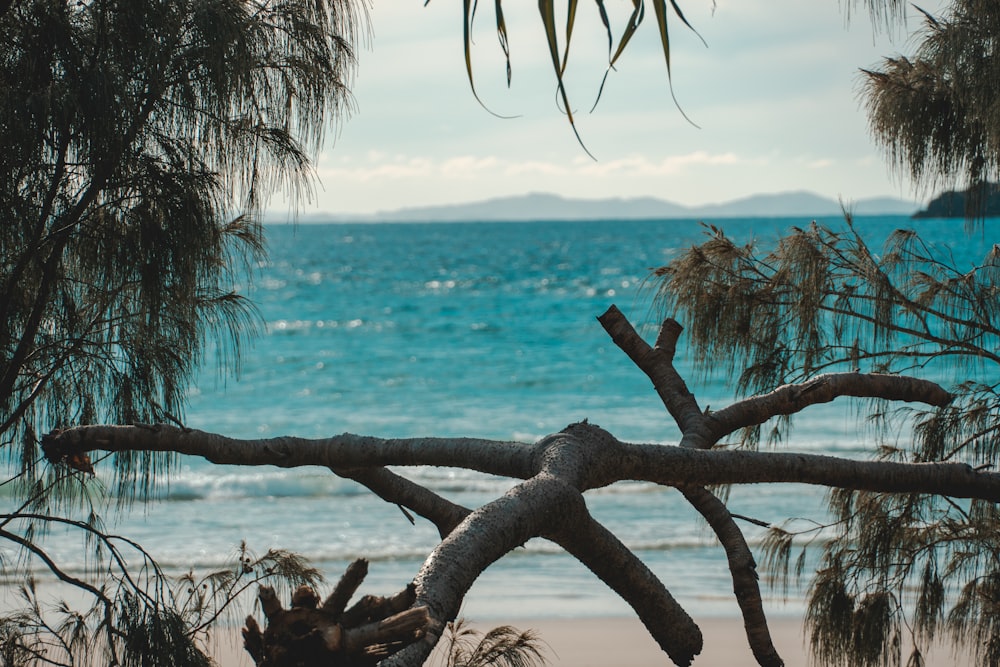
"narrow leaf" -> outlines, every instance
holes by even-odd
[[[609,61],[610,63],[611,53],[613,46],[613,35],[610,26],[610,22],[605,5],[603,0],[596,0],[596,2],[601,20],[605,28],[608,39],[608,52]]]
[[[473,0],[463,0],[463,25],[464,53],[468,79],[473,94],[476,100],[485,108],[476,91],[475,87],[472,67],[471,50],[471,26],[475,11],[475,4]]]
[[[568,4],[567,13],[564,54],[562,60],[561,71],[565,72],[573,30],[578,4],[578,0],[569,0]]]
[[[581,147],[592,159],[596,160],[583,143],[581,138],[575,126],[562,75],[558,44],[554,7],[554,2],[550,0],[539,0],[538,4],[549,47],[549,51],[557,81],[559,94],[572,129]]]
[[[502,8],[502,0],[495,0],[495,8],[498,38],[506,59],[506,74],[508,88],[511,84],[512,72],[509,45],[506,26]]]
[[[708,46],[705,40],[685,17],[676,0],[671,0],[671,5],[675,13],[685,26],[689,28],[699,39],[706,48]]]
[[[610,72],[644,18],[644,7],[643,0],[633,0],[633,11],[623,32],[617,48],[614,54],[609,57],[609,65],[602,79],[596,98],[592,107],[591,112],[595,109],[602,95],[607,78]],[[602,14],[602,18],[608,31],[609,37],[609,55],[612,38],[610,27],[604,8],[603,3],[599,3]]]
[[[478,94],[475,87],[472,65],[471,51],[472,45],[472,26],[475,16],[477,5],[476,0],[463,0],[463,25],[464,51],[467,74],[473,96],[480,105],[491,114],[499,118],[510,118],[496,113],[487,107]],[[506,46],[506,28],[503,22],[502,15],[498,12],[498,31],[501,35],[501,44]],[[508,52],[507,69],[508,84],[509,86],[511,72]],[[500,0],[496,0],[498,9]]]
[[[623,32],[617,48],[609,63],[609,68],[613,68],[615,64],[644,18],[644,4],[643,0],[633,0],[633,11]]]
[[[665,59],[668,79],[672,81],[670,56],[669,35],[665,0],[652,0],[663,51]]]
[[[689,123],[695,127],[699,127],[688,117],[679,104],[673,89],[670,59],[670,51],[669,36],[667,18],[667,10],[665,0],[652,0],[656,17],[657,25],[659,31],[665,59],[670,93],[676,107],[681,114]]]

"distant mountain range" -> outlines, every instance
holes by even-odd
[[[306,216],[303,221],[327,220],[365,222],[426,222],[556,220],[585,220],[592,219],[615,220],[682,218],[717,219],[740,217],[820,217],[841,215],[840,202],[808,192],[800,191],[756,195],[719,204],[687,206],[651,197],[596,199],[571,199],[551,194],[535,193],[461,204],[405,208],[364,215],[344,215],[314,214]],[[879,197],[850,202],[849,208],[856,215],[912,215],[921,207],[916,203],[888,197]]]

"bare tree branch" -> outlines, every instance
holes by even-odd
[[[614,307],[601,320],[616,341],[650,377],[666,407],[683,431],[680,446],[624,443],[596,425],[581,422],[532,444],[465,438],[422,438],[388,439],[344,434],[324,439],[278,438],[262,440],[240,440],[171,425],[137,426],[82,426],[50,433],[41,440],[47,459],[74,467],[90,466],[86,452],[166,451],[201,456],[217,464],[296,466],[317,465],[363,484],[385,500],[404,506],[433,522],[442,538],[414,581],[415,605],[426,607],[430,620],[427,634],[382,663],[393,666],[420,664],[428,657],[446,623],[454,619],[476,578],[495,561],[535,536],[550,539],[578,559],[631,605],[656,641],[677,665],[688,665],[701,649],[701,632],[660,581],[618,539],[589,515],[582,492],[624,480],[648,481],[677,488],[708,521],[725,548],[750,647],[761,666],[781,666],[766,624],[753,556],[726,506],[703,487],[718,484],[803,483],[858,490],[933,494],[1000,501],[1000,475],[953,463],[904,463],[852,460],[809,454],[711,449],[719,438],[736,429],[845,395],[946,404],[952,397],[932,383],[888,375],[833,374],[740,401],[716,413],[704,415],[672,363],[681,326],[671,320],[664,321],[656,346],[648,346]],[[472,512],[386,469],[389,465],[458,467],[523,480],[504,496]]]
[[[658,395],[686,438],[693,438],[698,442],[711,435],[706,429],[704,415],[695,398],[673,366],[673,359],[677,341],[682,330],[681,325],[671,318],[663,321],[655,347],[651,347],[641,338],[618,308],[612,305],[598,320],[614,341],[650,379]]]
[[[161,451],[201,456],[216,464],[245,465],[270,465],[287,468],[306,466],[319,466],[335,469],[367,468],[384,465],[430,465],[465,468],[491,474],[525,479],[534,474],[531,458],[533,447],[522,443],[466,438],[421,438],[385,439],[346,433],[328,438],[312,440],[287,436],[268,439],[236,439],[193,429],[175,427],[167,424],[150,425],[77,427],[49,434],[43,442],[50,460],[58,460],[70,453],[100,449],[108,451]]]
[[[426,640],[415,643],[382,663],[386,667],[422,664],[430,653],[445,623],[457,617],[462,601],[477,577],[491,564],[532,537],[541,535],[552,525],[586,513],[584,502],[578,490],[549,474],[543,473],[520,484],[496,500],[474,511],[429,555],[415,580],[417,595],[416,605],[427,606],[432,621]]]
[[[745,399],[705,416],[683,380],[672,365],[674,347],[682,329],[678,323],[670,319],[664,321],[655,347],[650,347],[637,333],[617,307],[612,306],[599,319],[614,341],[651,380],[665,406],[684,434],[680,445],[704,448],[710,447],[727,435],[741,428],[762,423],[775,416],[795,414],[812,405],[829,402],[839,397],[848,396],[910,402],[920,402],[939,407],[947,406],[954,397],[936,383],[921,379],[894,375],[867,373],[832,373],[822,375],[802,383],[784,385],[769,393]]]
[[[623,453],[623,465],[618,469],[620,478],[654,482],[670,486],[697,485],[776,483],[801,483],[840,488],[895,493],[899,492],[933,494],[958,498],[977,498],[994,502],[1000,501],[1000,474],[976,470],[964,463],[899,463],[883,461],[860,461],[813,454],[727,450],[697,450],[659,445],[636,445],[621,443],[627,453]]]
[[[719,439],[712,431],[695,398],[673,366],[673,360],[682,326],[669,318],[662,323],[654,348],[650,348],[616,307],[612,306],[599,320],[617,344],[651,380],[665,406],[682,431],[681,447],[708,449]],[[724,504],[706,488],[692,485],[679,487],[685,498],[709,523],[725,550],[737,601],[743,615],[747,639],[755,657],[762,667],[781,667],[783,663],[772,642],[759,589],[756,563],[742,533]]]
[[[651,570],[609,531],[593,519],[581,517],[579,520],[565,523],[558,532],[547,536],[575,557],[618,594],[631,606],[652,636],[677,665],[687,665],[703,649],[703,637],[700,629]]]
[[[445,537],[470,513],[469,509],[456,504],[409,480],[386,469],[380,468],[372,468],[332,469],[335,474],[358,482],[386,501],[400,505],[409,509],[433,523],[437,528],[441,539]]]
[[[784,663],[773,644],[763,607],[755,561],[743,534],[736,524],[724,503],[704,487],[681,487],[681,491],[686,499],[701,513],[717,535],[725,550],[733,582],[734,593],[744,619],[744,626],[750,647],[758,663],[763,667],[782,667]]]
[[[782,386],[769,393],[744,399],[707,416],[718,439],[740,428],[762,423],[775,416],[794,414],[812,405],[829,402],[839,397],[848,396],[908,402],[919,402],[938,407],[945,407],[954,397],[936,383],[916,378],[892,375],[851,372],[823,374],[805,382]]]
[[[722,438],[740,428],[762,423],[775,416],[793,414],[811,405],[830,401],[840,396],[876,397],[888,400],[917,401],[937,406],[947,405],[953,397],[935,383],[898,376],[852,373],[825,374],[803,383],[783,386],[767,394],[746,399],[711,414],[703,414],[696,399],[672,364],[682,327],[673,319],[666,319],[661,326],[655,346],[650,348],[616,306],[611,306],[599,320],[614,341],[650,379],[662,401],[682,432],[681,447],[709,449]],[[733,582],[735,596],[742,612],[748,641],[758,663],[765,667],[780,667],[783,663],[772,642],[761,598],[755,562],[744,536],[723,502],[702,486],[679,485],[684,496],[706,519],[725,549]]]
[[[553,435],[533,445],[482,440],[470,441],[482,444],[479,456],[471,457],[469,439],[421,439],[401,440],[339,436],[322,441],[288,437],[269,440],[239,440],[172,426],[80,426],[43,437],[43,448],[51,461],[61,461],[70,455],[96,449],[111,451],[145,450],[168,451],[202,456],[214,462],[248,465],[319,465],[334,468],[359,467],[366,456],[371,465],[462,465],[472,457],[476,460],[468,468],[525,480],[545,469],[558,471],[560,478],[582,491],[624,480],[648,481],[670,486],[771,483],[802,483],[841,488],[888,492],[911,492],[1000,501],[1000,473],[980,472],[963,463],[900,463],[884,461],[859,461],[815,454],[726,450],[698,450],[677,446],[623,443],[596,425],[574,424],[563,433],[573,433],[575,440]],[[364,441],[361,453],[349,444],[355,441]],[[248,453],[242,459],[237,453],[242,449]]]

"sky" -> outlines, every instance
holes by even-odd
[[[368,10],[368,33],[358,46],[352,113],[334,127],[316,161],[317,184],[311,200],[300,206],[300,213],[365,214],[407,207],[469,202],[540,191],[575,198],[655,197],[686,205],[726,202],[753,194],[805,190],[847,202],[883,195],[922,201],[930,198],[891,170],[869,133],[860,96],[861,68],[877,67],[882,57],[913,52],[908,35],[921,21],[912,8],[905,24],[889,31],[875,29],[865,9],[845,0],[683,0],[679,3],[698,35],[671,16],[671,56],[673,100],[652,9],[606,83],[602,97],[591,113],[608,61],[607,39],[594,3],[580,3],[566,77],[576,127],[593,160],[579,144],[556,100],[556,87],[536,3],[513,0],[504,4],[511,51],[512,85],[507,88],[504,59],[496,37],[493,3],[481,2],[473,30],[473,71],[481,105],[471,91],[464,64],[461,3],[450,0],[381,0]],[[627,0],[606,0],[614,31],[620,31],[632,7]],[[920,5],[934,12],[942,3],[933,1]],[[290,206],[278,196],[271,208]]]

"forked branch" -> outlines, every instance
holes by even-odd
[[[857,461],[819,455],[713,449],[714,444],[737,428],[845,395],[942,404],[951,399],[938,385],[908,378],[854,374],[829,375],[745,400],[706,416],[672,364],[681,325],[666,320],[655,345],[648,346],[614,307],[600,319],[617,344],[646,372],[683,435],[679,446],[624,443],[596,425],[581,422],[532,444],[461,438],[384,439],[346,434],[316,441],[289,437],[261,440],[241,440],[174,426],[82,426],[45,435],[42,446],[50,461],[74,467],[88,465],[87,451],[166,451],[202,456],[216,464],[294,466],[317,465],[360,482],[380,496],[434,522],[442,538],[413,581],[411,608],[426,609],[427,617],[419,638],[392,655],[383,655],[385,665],[399,667],[423,664],[447,621],[453,620],[477,577],[498,559],[537,536],[559,544],[626,600],[673,662],[687,666],[702,649],[700,629],[650,570],[606,528],[590,516],[582,493],[624,480],[642,480],[678,488],[712,526],[727,552],[736,596],[744,616],[748,640],[757,662],[768,667],[780,666],[764,617],[753,556],[725,504],[703,487],[708,485],[789,482],[886,492],[926,493],[1000,501],[1000,475],[949,463],[912,464],[878,461]],[[459,467],[522,480],[505,495],[475,510],[456,505],[385,467],[420,465]],[[364,574],[350,572],[322,606],[314,595],[298,598],[296,609],[308,609],[334,624],[346,622],[342,609]],[[248,649],[261,655],[262,646],[248,621]]]

